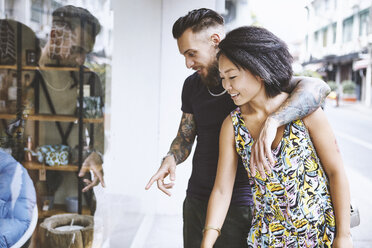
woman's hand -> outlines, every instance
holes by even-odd
[[[279,124],[276,120],[268,117],[263,125],[259,135],[257,139],[254,143],[252,147],[250,161],[250,169],[252,176],[255,176],[257,169],[263,179],[266,179],[265,171],[270,174],[271,173],[271,169],[275,163],[271,148],[273,142],[276,136]]]

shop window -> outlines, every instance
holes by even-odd
[[[4,1],[0,0],[0,9],[4,14],[0,20],[0,153],[9,153],[29,175],[31,179],[29,186],[34,185],[35,191],[28,190],[27,202],[19,211],[24,211],[25,216],[33,208],[38,215],[40,222],[49,217],[59,213],[76,212],[87,215],[94,215],[96,205],[92,190],[83,193],[82,189],[85,185],[81,178],[77,179],[77,174],[84,161],[89,157],[96,162],[102,163],[101,157],[104,152],[104,136],[106,129],[104,118],[110,108],[106,104],[106,88],[110,88],[112,21],[111,0],[82,1],[70,0],[46,0]],[[63,237],[55,247],[66,247],[74,241]],[[45,244],[35,244],[34,247],[48,247],[49,241],[41,240]],[[74,225],[87,225],[75,221]],[[13,240],[19,240],[19,235]],[[67,225],[72,226],[73,221]]]

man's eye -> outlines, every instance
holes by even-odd
[[[230,80],[232,80],[237,77],[235,76],[229,77]]]

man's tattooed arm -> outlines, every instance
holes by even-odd
[[[277,111],[271,114],[266,120],[262,127],[259,135],[252,147],[250,161],[250,169],[253,176],[254,176],[257,170],[261,175],[261,177],[266,178],[265,171],[270,173],[272,167],[275,163],[273,155],[271,151],[271,147],[277,132],[277,128],[294,120],[301,119],[313,112],[320,107],[330,90],[329,86],[321,80],[312,78],[302,77],[304,78],[293,78],[286,90],[290,95]]]
[[[274,119],[278,122],[279,126],[286,124],[294,120],[301,119],[313,112],[320,107],[321,107],[330,91],[329,86],[323,81],[319,79],[307,77],[294,77],[291,81],[287,90],[290,92],[290,96],[288,98],[277,111],[273,113],[270,117]]]
[[[179,164],[186,160],[187,158],[190,154],[196,135],[196,127],[194,118],[193,114],[187,113],[183,113],[180,124],[178,132],[176,137],[173,141],[171,145],[170,150],[168,154],[172,154],[173,155],[177,165],[178,164]]]

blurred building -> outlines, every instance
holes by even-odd
[[[252,24],[252,18],[249,6],[250,6],[250,2],[247,0],[227,0],[225,1],[215,1],[218,3],[223,3],[219,5],[224,5],[224,8],[219,7],[217,10],[218,11],[224,16],[225,22],[225,27],[227,32],[231,30],[240,26],[248,25]]]
[[[362,101],[365,105],[370,106],[372,101],[371,90],[371,55],[372,37],[370,21],[371,10],[371,0],[309,0],[306,5],[307,13],[307,33],[301,59],[306,69],[315,70],[321,74],[326,81],[334,81],[339,85],[346,80],[351,80],[356,84],[355,93],[358,100]]]

